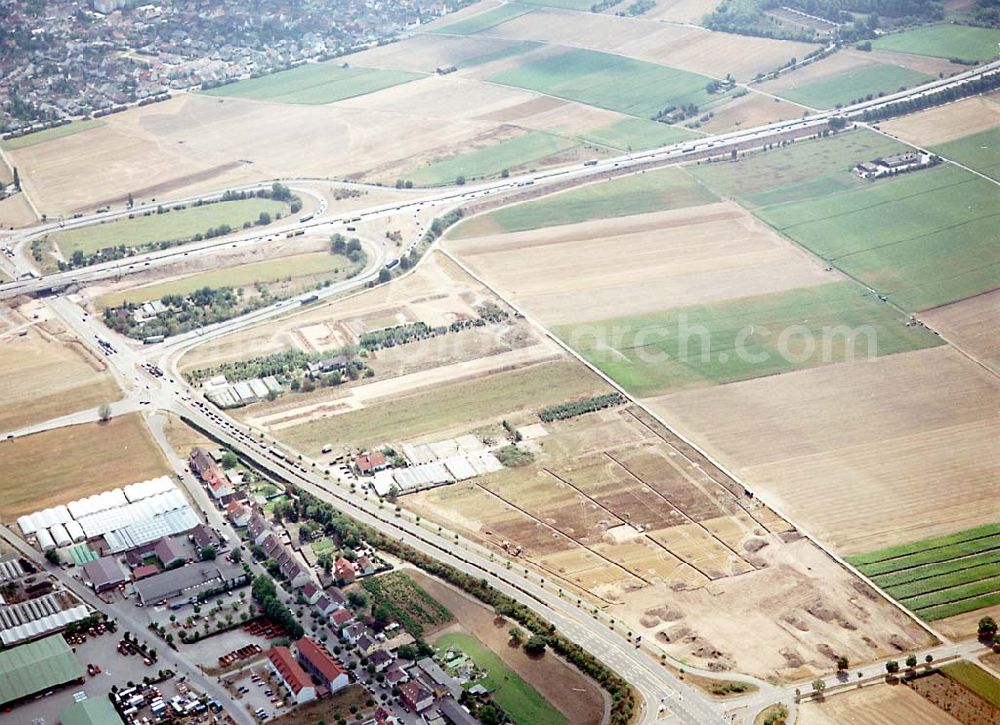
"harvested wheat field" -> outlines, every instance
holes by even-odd
[[[130,191],[138,198],[163,195],[175,196],[270,178],[308,176],[344,178],[378,174],[380,169],[400,166],[442,147],[461,148],[466,140],[496,128],[496,123],[469,120],[469,115],[481,112],[476,105],[467,105],[463,98],[475,88],[456,93],[448,78],[429,77],[360,98],[324,106],[290,105],[190,94],[109,117],[104,125],[77,134],[9,152],[39,208],[51,214],[122,202]],[[475,102],[489,107],[486,95],[496,96],[495,107],[519,103],[532,95],[499,87],[476,96]],[[435,99],[419,100],[425,89],[441,91]],[[389,94],[385,108],[370,99],[383,93]],[[92,184],[74,183],[84,168]],[[419,104],[419,113],[401,102],[411,98]]]
[[[483,35],[514,40],[529,40],[548,44],[610,52],[719,78],[729,73],[741,81],[749,80],[759,73],[771,71],[794,57],[802,57],[816,46],[812,44],[718,33],[695,27],[651,22],[641,19],[544,9],[508,21],[485,31]]]
[[[132,414],[114,418],[106,423],[91,423],[61,428],[3,442],[0,447],[3,452],[4,475],[0,483],[0,515],[7,522],[21,515],[64,503],[127,484],[171,473],[168,463],[153,441],[140,415]]]
[[[938,332],[952,344],[979,362],[989,367],[996,372],[1000,372],[1000,343],[997,338],[995,322],[1000,312],[1000,290],[993,291],[922,312],[919,317],[931,328]]]
[[[541,435],[521,444],[535,455],[532,463],[470,481],[403,497],[401,502],[427,519],[440,522],[519,557],[568,589],[585,592],[653,645],[696,665],[722,671],[729,669],[790,680],[807,677],[831,667],[823,644],[860,662],[927,643],[924,632],[805,539],[799,538],[757,501],[733,494],[743,490],[719,471],[662,429],[625,407],[541,425]],[[511,418],[520,430],[532,418]]]
[[[882,128],[910,142],[924,146],[933,146],[991,129],[1000,124],[1000,93],[996,92],[990,94],[968,98],[884,122]]]
[[[719,134],[801,117],[805,109],[799,105],[767,96],[759,93],[752,92],[720,107],[708,121],[700,125],[699,130],[711,134]]]
[[[38,221],[31,207],[29,200],[25,192],[6,197],[0,201],[0,227],[7,228],[15,228],[32,225]]]
[[[704,16],[714,10],[718,4],[715,0],[658,0],[652,9],[643,14],[645,18],[677,23],[700,24]],[[605,12],[615,12],[614,7]]]
[[[733,203],[718,203],[677,210],[470,239],[449,240],[445,246],[479,274],[546,325],[563,325],[688,305],[822,284],[835,279],[805,254],[789,244]]]
[[[806,702],[799,706],[798,725],[896,725],[902,723],[944,725],[961,725],[960,722],[906,686],[878,684],[858,690],[854,690],[828,697],[822,702]]]
[[[0,404],[0,431],[9,431],[120,399],[121,393],[107,369],[106,363],[91,353],[75,336],[68,334],[58,322],[32,323],[10,310],[7,314],[11,326],[0,337],[0,378],[3,382],[4,394]]]
[[[997,519],[991,491],[999,461],[995,442],[1000,434],[1000,423],[995,404],[1000,388],[996,377],[947,346],[859,361],[652,398],[649,406],[719,459],[785,515],[845,554],[859,553],[968,528]]]
[[[418,35],[351,55],[351,64],[363,67],[403,70],[433,73],[439,68],[454,66],[461,68],[486,62],[491,58],[515,53],[527,47],[519,43],[497,39],[426,34]],[[455,14],[449,14],[448,19],[454,18]]]

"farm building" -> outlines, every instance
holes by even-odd
[[[322,645],[307,637],[303,637],[294,644],[299,663],[306,672],[325,686],[330,693],[334,693],[348,686],[350,682],[347,671],[332,657]]]
[[[187,531],[198,523],[197,516],[169,477],[163,476],[158,478],[133,484],[24,516],[18,519],[19,527],[25,536],[35,535],[40,550],[46,551],[75,542],[103,537],[109,549],[116,553],[153,541],[161,537]]]
[[[272,648],[268,654],[268,658],[271,669],[281,681],[291,696],[297,704],[302,704],[316,699],[316,689],[312,681],[293,656],[287,647],[278,646]]]
[[[65,627],[71,623],[90,616],[90,609],[68,592],[63,591],[38,597],[14,604],[0,606],[0,642],[6,646],[33,639]]]
[[[441,700],[438,704],[437,709],[439,713],[449,725],[476,725],[479,721],[460,705],[455,699],[449,697]]]
[[[99,696],[74,703],[59,712],[59,720],[62,725],[124,725],[123,721],[107,697]]]
[[[226,516],[233,525],[238,527],[247,526],[251,518],[251,510],[241,502],[233,500],[226,505]]]
[[[864,179],[872,179],[904,172],[936,164],[938,160],[934,155],[921,151],[908,151],[860,163],[854,167],[854,172]]]
[[[37,641],[0,652],[0,705],[8,705],[55,687],[82,680],[84,676],[83,668],[62,636],[54,635]]]
[[[157,541],[153,550],[156,557],[164,568],[168,568],[183,563],[188,557],[188,553],[187,549],[179,539],[173,538],[165,537]]]
[[[377,472],[388,468],[388,463],[385,454],[379,451],[357,456],[354,461],[354,466],[359,475],[371,475]]]
[[[82,566],[82,581],[98,593],[116,587],[120,584],[128,581],[128,575],[115,556],[107,556],[87,563]]]
[[[205,592],[224,587],[229,588],[238,586],[246,582],[247,575],[241,566],[230,565],[223,562],[200,562],[167,571],[136,582],[134,585],[139,601],[145,605],[154,604],[165,600],[171,602],[171,606],[180,606]]]
[[[415,712],[421,712],[431,706],[434,701],[433,694],[428,690],[419,684],[413,681],[408,681],[399,686],[400,698],[407,707]]]
[[[501,470],[503,466],[493,454],[488,452],[480,452],[453,456],[449,458],[416,464],[403,468],[381,471],[373,477],[372,486],[378,495],[383,497],[394,491],[398,494],[410,493],[448,484]]]

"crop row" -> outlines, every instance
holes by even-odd
[[[912,568],[926,564],[946,561],[960,557],[1000,549],[1000,534],[988,536],[961,542],[949,546],[935,548],[892,559],[859,566],[860,570],[867,575],[876,576]]]
[[[973,568],[992,563],[1000,563],[1000,548],[982,553],[935,563],[924,565],[886,574],[877,575],[872,578],[876,584],[884,589],[889,589],[904,584],[937,577],[947,574]]]
[[[883,561],[929,550],[947,547],[958,543],[1000,534],[1000,523],[994,523],[954,533],[949,535],[922,540],[859,555],[848,557],[849,562],[860,568],[868,565]]]
[[[1000,604],[1000,591],[979,596],[939,605],[926,607],[914,611],[918,616],[927,621],[932,621],[962,614],[983,608]]]
[[[1000,592],[1000,578],[993,577],[985,580],[981,580],[958,586],[908,598],[901,600],[904,605],[913,610],[917,610],[941,604],[945,604],[994,592]]]
[[[886,589],[892,596],[898,599],[902,599],[949,589],[955,587],[992,578],[996,580],[995,587],[1000,588],[1000,569],[1000,563],[989,563],[937,576],[910,582]]]

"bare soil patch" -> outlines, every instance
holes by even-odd
[[[943,674],[935,672],[926,676],[917,678],[905,684],[911,688],[926,700],[956,719],[964,725],[1000,725],[1000,709],[990,703],[977,694]]]
[[[996,338],[995,321],[1000,313],[1000,289],[963,300],[954,303],[922,312],[919,317],[929,326],[954,345],[978,361],[996,371],[1000,371],[1000,344]]]
[[[801,117],[804,111],[803,107],[790,102],[780,100],[761,94],[752,92],[718,108],[710,120],[702,124],[698,130],[713,134],[718,134]]]
[[[994,376],[949,347],[940,347],[864,361],[837,365],[665,396],[649,401],[654,409],[721,460],[789,517],[845,553],[857,553],[973,527],[996,519],[990,492],[998,462],[994,442],[1000,433],[995,404],[1000,386]]]
[[[587,222],[524,232],[448,241],[448,248],[468,262],[472,268],[548,325],[558,325],[656,311],[661,309],[820,284],[832,279],[815,261],[788,244],[734,203],[720,203],[678,210]]]
[[[1000,123],[1000,92],[968,98],[885,122],[883,128],[912,143],[927,146],[937,145],[993,128]]]
[[[159,449],[152,440],[140,415],[133,414],[114,418],[106,423],[92,423],[56,429],[0,443],[4,462],[4,475],[0,484],[0,510],[5,520],[131,483],[170,473],[170,468]]]
[[[937,725],[962,725],[959,721],[905,686],[900,685],[894,686],[880,684],[827,697],[823,702],[808,702],[799,706],[798,725],[842,725],[847,722],[856,725],[897,725],[901,723],[933,723]]]

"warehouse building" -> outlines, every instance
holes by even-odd
[[[123,721],[107,697],[100,696],[98,697],[88,698],[70,705],[59,712],[59,720],[62,725],[125,725]]]
[[[0,706],[8,706],[52,688],[83,680],[85,670],[61,635],[55,635],[0,652]]]
[[[212,590],[239,586],[247,581],[247,574],[241,566],[231,565],[221,561],[201,562],[178,568],[135,582],[134,587],[140,602],[144,605],[154,604],[165,600],[173,607],[181,606]]]
[[[129,577],[115,556],[108,556],[87,563],[82,566],[82,581],[96,592],[100,592],[117,587],[120,584],[128,581]]]

